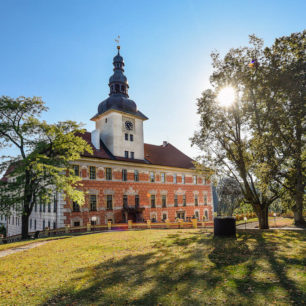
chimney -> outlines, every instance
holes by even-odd
[[[100,137],[99,130],[95,129],[97,130],[92,131],[91,134],[91,142],[95,148],[99,150],[100,148]]]
[[[167,141],[163,141],[163,147],[166,147],[168,143]]]

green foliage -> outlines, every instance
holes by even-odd
[[[242,201],[242,195],[240,187],[236,180],[230,177],[222,177],[217,186],[218,203],[217,212],[218,210],[218,215],[228,216],[232,216],[234,210],[240,206]]]
[[[251,204],[245,203],[243,200],[240,204],[240,206],[235,209],[234,212],[235,215],[239,214],[243,214],[250,213],[254,212],[254,210]]]
[[[2,180],[0,184],[0,207],[2,212],[8,213],[12,207],[17,208],[25,218],[22,219],[23,223],[23,235],[27,228],[24,224],[30,215],[34,205],[40,199],[45,202],[50,201],[51,196],[56,191],[64,192],[66,196],[82,204],[84,203],[84,194],[79,188],[81,185],[79,177],[74,175],[73,171],[69,171],[71,161],[77,160],[85,151],[92,152],[91,147],[79,135],[85,131],[74,121],[59,122],[52,125],[38,119],[42,112],[47,110],[42,100],[38,98],[27,98],[21,97],[14,99],[7,97],[0,97],[0,147],[6,147],[15,146],[20,154],[16,156],[2,156],[1,170],[6,169],[6,180]]]
[[[290,36],[277,39],[271,48],[263,48],[263,41],[253,35],[250,36],[250,47],[231,49],[222,59],[218,53],[212,53],[214,71],[210,78],[212,89],[205,90],[198,102],[198,112],[200,116],[200,131],[196,132],[192,140],[203,152],[200,164],[204,163],[213,169],[217,175],[233,176],[239,182],[246,203],[251,204],[256,212],[266,220],[268,208],[275,200],[289,193],[295,204],[291,206],[295,213],[296,221],[303,223],[302,212],[305,183],[305,76],[305,32],[295,33]],[[229,85],[236,89],[236,98],[234,104],[224,109],[217,102],[218,93],[223,87]]]
[[[6,234],[6,229],[4,225],[0,225],[0,235],[3,235],[5,238]]]

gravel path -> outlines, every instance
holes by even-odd
[[[236,226],[237,229],[258,229],[259,224],[257,220],[256,222],[245,223],[247,224],[245,225],[244,223]],[[272,230],[306,230],[305,228],[292,226],[277,227],[273,227],[274,224],[271,224],[269,229]]]
[[[2,251],[0,251],[0,258],[3,257],[19,252],[20,252],[37,247],[41,245],[45,244],[50,241],[42,241],[40,242],[36,242],[26,245],[9,249]]]

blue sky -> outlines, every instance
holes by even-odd
[[[216,49],[223,55],[229,48],[247,45],[249,34],[255,34],[264,39],[267,45],[272,44],[275,38],[305,29],[305,21],[306,1],[282,0],[248,1],[228,1],[162,0],[141,1],[49,0],[0,0],[0,36],[1,40],[0,57],[0,94],[14,97],[23,96],[41,96],[50,109],[43,118],[50,122],[69,120],[83,122],[89,131],[94,130],[94,123],[89,119],[96,113],[98,104],[108,96],[108,80],[112,72],[112,59],[116,52],[114,39],[117,35],[121,36],[121,50],[126,66],[125,72],[130,85],[129,96],[137,103],[138,107],[150,119],[144,123],[145,143],[161,144],[163,140],[167,140],[192,157],[197,155],[197,150],[191,148],[189,139],[197,127],[196,100],[209,85],[209,76],[212,71],[210,53]]]

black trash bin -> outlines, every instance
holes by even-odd
[[[215,218],[214,219],[214,235],[217,236],[236,236],[236,219],[232,217],[217,217]]]

